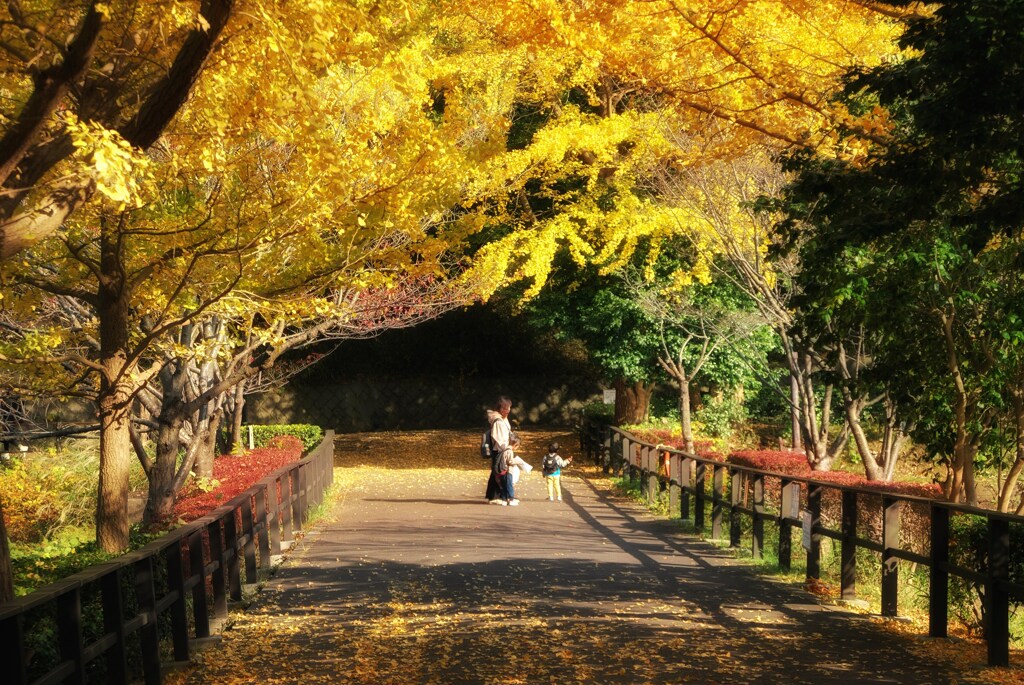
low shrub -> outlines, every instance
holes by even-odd
[[[728,462],[741,466],[788,475],[811,476],[805,453],[789,450],[742,450],[733,452],[726,457]]]
[[[5,519],[9,540],[13,542],[37,542],[46,538],[60,525],[62,505],[59,494],[55,488],[56,482],[47,474],[35,473],[21,462],[16,462],[0,473],[0,499],[3,503]]]
[[[323,438],[323,431],[319,426],[304,424],[284,424],[280,425],[255,425],[243,427],[243,435],[246,434],[247,429],[251,428],[253,432],[253,439],[254,447],[266,447],[274,437],[287,435],[295,436],[302,442],[303,450],[307,452],[319,444]]]
[[[176,519],[186,522],[199,518],[229,501],[275,470],[302,457],[302,444],[294,435],[278,435],[271,439],[277,447],[268,446],[251,450],[243,455],[224,455],[214,461],[214,480],[218,482],[218,486],[210,492],[195,488],[189,491],[177,501],[174,511]]]
[[[694,419],[702,424],[706,434],[719,438],[728,438],[733,434],[735,427],[745,421],[747,416],[743,403],[732,398],[718,397],[712,397],[698,410],[694,414]]]

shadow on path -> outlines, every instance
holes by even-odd
[[[344,491],[330,522],[319,527],[267,585],[256,604],[238,618],[219,648],[204,653],[199,666],[177,676],[170,682],[351,683],[765,683],[978,683],[977,674],[954,672],[948,663],[929,663],[909,656],[912,642],[880,627],[874,620],[820,606],[812,594],[758,576],[724,550],[678,534],[670,522],[655,519],[633,504],[610,496],[594,481],[572,476],[563,478],[564,503],[541,500],[542,479],[528,476],[521,485],[523,504],[518,507],[481,506],[486,470],[384,472],[374,468],[355,468],[343,475]]]

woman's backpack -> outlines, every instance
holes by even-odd
[[[492,459],[494,455],[494,451],[493,440],[490,429],[483,432],[480,448],[482,458],[487,459]]]

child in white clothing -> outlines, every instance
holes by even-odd
[[[515,433],[511,433],[509,445],[502,456],[507,472],[505,477],[506,481],[506,501],[509,506],[517,506],[519,503],[519,499],[515,497],[515,486],[519,479],[521,472],[529,473],[533,467],[516,454],[514,454],[514,450],[518,448],[520,444],[520,439]]]

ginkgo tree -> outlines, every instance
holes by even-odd
[[[873,66],[897,52],[898,25],[891,10],[881,11],[873,4],[843,0],[810,3],[804,0],[724,2],[720,0],[586,3],[579,4],[542,0],[531,3],[498,3],[472,13],[484,36],[496,35],[537,61],[549,59],[562,77],[544,89],[538,89],[521,105],[535,123],[520,148],[481,167],[480,176],[503,183],[508,191],[503,203],[484,197],[476,207],[483,220],[506,228],[477,255],[479,267],[504,279],[524,279],[533,284],[525,293],[532,296],[544,285],[554,254],[564,250],[579,263],[596,262],[611,271],[627,262],[634,247],[675,233],[679,228],[655,197],[635,192],[652,173],[667,166],[680,169],[743,155],[752,145],[772,147],[856,145],[840,139],[838,132],[855,128],[866,141],[879,137],[882,123],[873,118],[857,119],[831,94],[850,65]],[[675,145],[679,131],[703,137],[700,145]],[[694,271],[706,270],[706,263],[697,262]],[[702,136],[708,129],[722,134]]]
[[[175,347],[174,333],[209,316],[244,320],[250,306],[266,324],[267,344],[282,339],[291,323],[346,319],[331,292],[385,290],[403,276],[447,278],[445,255],[486,226],[502,234],[477,251],[463,283],[485,296],[509,280],[527,280],[529,297],[542,288],[556,254],[611,270],[627,262],[638,244],[656,247],[680,226],[660,200],[639,188],[657,169],[684,168],[704,158],[730,158],[756,141],[831,145],[836,125],[858,126],[827,91],[844,66],[891,54],[892,23],[868,3],[752,0],[748,2],[535,2],[347,4],[258,0],[115,0],[77,5],[40,0],[8,2],[11,21],[3,25],[4,127],[0,147],[0,249],[6,305],[26,319],[57,297],[87,304],[79,328],[32,324],[30,334],[6,340],[0,354],[26,371],[61,369],[47,380],[52,388],[92,386],[103,431],[98,538],[108,550],[123,547],[132,400],[168,360],[226,353],[228,344]],[[670,134],[705,126],[712,119],[730,132],[705,149],[680,149]],[[399,240],[379,251],[381,235]]]
[[[71,216],[60,235],[35,244],[28,259],[4,267],[10,306],[20,308],[27,318],[50,297],[72,298],[91,313],[75,328],[54,319],[31,335],[6,340],[2,357],[25,370],[51,368],[48,383],[94,394],[101,425],[101,462],[97,538],[105,549],[119,549],[127,543],[126,505],[132,404],[139,392],[174,360],[217,355],[234,345],[181,345],[180,331],[215,314],[228,321],[250,312],[266,324],[245,345],[270,349],[263,359],[227,376],[189,402],[202,402],[273,361],[288,348],[359,320],[344,292],[388,293],[411,277],[442,284],[453,274],[443,260],[450,241],[444,215],[458,191],[450,171],[481,152],[470,132],[481,125],[478,117],[436,119],[430,107],[432,82],[427,37],[399,34],[392,42],[390,17],[377,16],[377,44],[370,33],[329,57],[313,47],[300,19],[261,14],[253,26],[233,37],[194,89],[187,108],[146,156],[93,121],[73,125],[78,162],[106,192]],[[380,304],[394,320],[416,320],[415,312],[397,310],[384,298]],[[111,144],[125,156],[119,166],[98,163]],[[336,31],[351,30],[344,15],[332,19]],[[252,58],[262,48],[257,70]]]

